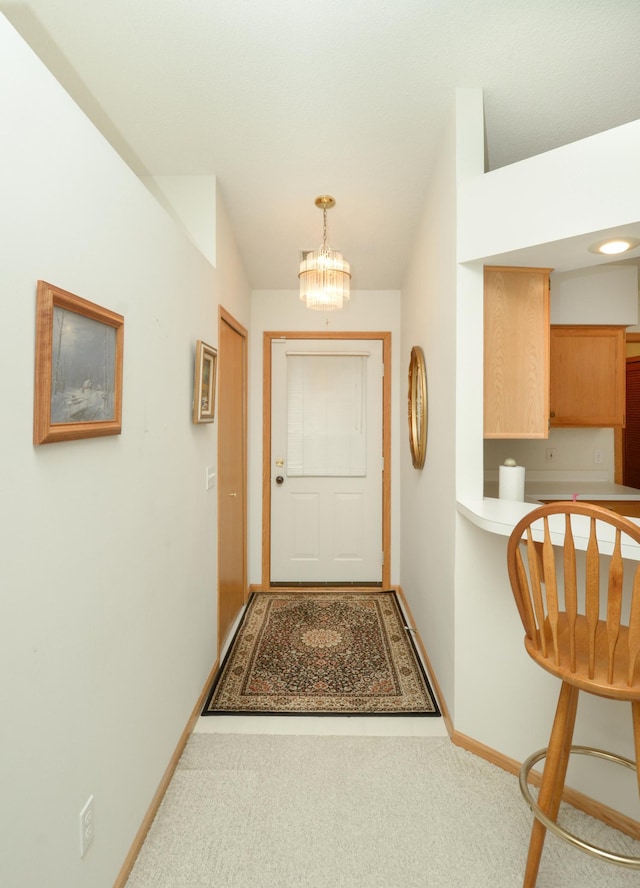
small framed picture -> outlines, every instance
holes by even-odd
[[[213,422],[215,417],[215,398],[216,384],[217,350],[199,339],[196,344],[193,415],[193,423],[200,423]]]
[[[121,433],[124,320],[122,316],[46,282],[38,281],[36,311],[36,338],[34,404],[34,445]]]

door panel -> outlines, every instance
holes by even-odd
[[[246,550],[246,331],[225,313],[221,312],[219,327],[218,372],[218,632],[219,650],[236,618],[245,602],[247,585]]]
[[[332,524],[333,532],[333,550],[335,559],[341,561],[354,560],[363,549],[362,533],[365,498],[361,492],[356,493],[339,493],[334,495],[333,515],[334,519]]]
[[[378,340],[273,340],[271,359],[271,583],[382,582],[382,388],[383,376],[382,343]]]
[[[291,540],[291,557],[297,560],[317,560],[320,555],[318,543],[319,539],[320,519],[320,496],[316,493],[291,493],[289,500],[292,516],[292,520],[290,526],[293,536]]]

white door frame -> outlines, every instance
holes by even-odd
[[[381,340],[383,345],[383,427],[382,432],[384,467],[382,483],[382,545],[383,551],[382,588],[390,587],[391,566],[390,561],[391,527],[390,516],[391,488],[391,332],[327,332],[269,331],[264,333],[263,342],[263,463],[262,564],[262,589],[269,589],[271,585],[270,545],[271,540],[271,350],[272,339],[319,340]]]

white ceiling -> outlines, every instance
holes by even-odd
[[[352,262],[354,288],[398,289],[425,197],[434,152],[453,109],[455,87],[481,87],[484,91],[488,169],[494,169],[640,117],[640,0],[26,0],[0,0],[0,8],[128,163],[140,175],[217,175],[253,288],[296,288],[299,251],[316,248],[322,239],[322,216],[313,203],[318,194],[331,193],[338,203],[328,216],[329,242]]]

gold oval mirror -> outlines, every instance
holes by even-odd
[[[414,346],[411,350],[408,378],[408,406],[409,440],[413,466],[420,470],[424,465],[426,453],[427,425],[427,401],[426,368],[423,350],[418,346]]]

